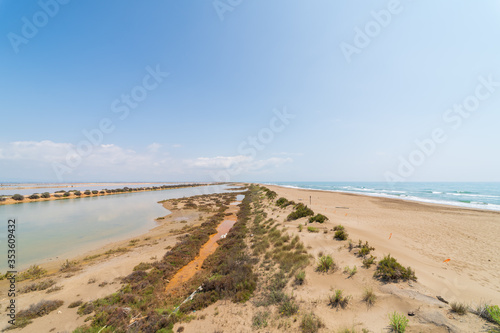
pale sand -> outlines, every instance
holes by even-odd
[[[488,211],[477,211],[364,196],[327,192],[292,189],[265,185],[283,197],[309,205],[310,195],[315,213],[322,213],[330,219],[324,223],[307,224],[307,217],[293,221],[286,221],[286,217],[293,210],[292,206],[282,209],[278,208],[273,201],[264,200],[262,208],[269,219],[276,220],[282,229],[292,237],[299,236],[311,257],[310,265],[306,269],[305,285],[293,285],[293,276],[284,291],[292,295],[299,306],[299,313],[290,317],[283,316],[277,306],[260,306],[254,301],[270,294],[266,282],[278,271],[279,267],[269,270],[264,265],[264,256],[260,255],[260,262],[253,266],[260,278],[253,299],[243,304],[235,304],[229,301],[219,301],[205,309],[195,313],[196,319],[186,323],[179,323],[174,326],[174,333],[182,326],[185,332],[256,332],[252,326],[253,318],[259,312],[268,314],[268,325],[258,332],[300,332],[299,326],[303,313],[313,312],[326,325],[319,332],[338,332],[347,329],[358,332],[365,327],[371,332],[389,332],[389,316],[394,310],[409,317],[407,333],[438,332],[487,332],[492,326],[483,319],[472,313],[461,316],[451,311],[449,305],[440,302],[435,296],[441,296],[450,302],[458,301],[474,307],[482,301],[499,304],[499,244],[496,240],[500,230],[500,214]],[[346,242],[333,239],[333,226],[343,224],[356,244],[359,238],[375,247],[373,254],[379,259],[389,253],[404,265],[413,267],[418,278],[417,282],[384,283],[372,277],[377,267],[362,268],[362,259],[356,255],[357,249],[349,250]],[[321,273],[315,270],[320,252],[332,256],[338,268],[335,272]],[[334,294],[334,289],[342,289],[345,295],[352,296],[346,309],[333,308],[328,305],[328,297]],[[378,299],[371,308],[362,300],[365,287],[372,287]],[[358,271],[352,278],[342,272],[345,266],[356,266]],[[319,229],[318,233],[309,233],[303,224],[311,225]],[[299,224],[304,227],[301,233],[298,228]],[[251,234],[246,243],[251,244]],[[450,263],[442,263],[450,257]]]
[[[26,308],[42,300],[63,300],[64,304],[58,309],[45,316],[35,319],[33,323],[22,329],[15,330],[12,332],[48,332],[55,327],[54,332],[71,332],[79,326],[83,325],[85,319],[90,315],[80,316],[76,313],[78,308],[69,309],[68,305],[75,301],[81,300],[85,302],[104,297],[119,290],[122,286],[119,278],[129,275],[137,264],[144,262],[152,262],[160,259],[172,247],[177,243],[182,228],[200,225],[208,215],[197,210],[187,209],[175,210],[168,201],[162,205],[173,212],[158,220],[159,225],[145,234],[109,244],[101,248],[82,252],[81,256],[71,259],[85,262],[83,268],[77,272],[67,273],[62,273],[58,271],[64,261],[60,259],[39,265],[49,271],[48,276],[38,280],[19,282],[16,287],[20,288],[31,283],[45,280],[50,278],[57,281],[57,286],[63,286],[62,290],[47,294],[46,291],[38,291],[25,294],[18,294],[16,298],[17,312]],[[7,293],[8,289],[8,281],[4,280],[0,282],[0,308],[5,309],[9,301]],[[109,256],[102,256],[93,260],[82,260],[87,257],[122,247],[130,248],[130,252],[113,254]],[[0,330],[7,326],[7,316],[2,314],[3,318],[0,322]],[[130,246],[130,240],[140,240],[134,246]],[[90,279],[96,279],[94,283],[88,284]],[[98,285],[105,282],[109,283],[102,287]]]
[[[400,200],[331,192],[285,188],[276,186],[266,186],[288,199],[307,204],[317,213],[325,214],[333,225],[340,224],[344,225],[355,242],[359,239],[366,240],[376,249],[375,253],[379,258],[389,253],[403,264],[415,268],[419,283],[446,299],[477,303],[482,300],[489,301],[496,304],[500,303],[500,212],[465,209],[448,206],[429,204]],[[446,259],[452,259],[447,263],[442,263]],[[309,205],[310,195],[313,203]]]

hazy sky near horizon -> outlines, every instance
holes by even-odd
[[[500,181],[500,3],[496,1],[358,1],[222,0],[210,1],[52,0],[30,1],[0,0],[0,181],[14,181],[308,181]]]

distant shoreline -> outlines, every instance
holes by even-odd
[[[278,184],[274,183],[255,183],[264,186],[276,186],[284,188],[309,191],[314,191],[332,193],[336,193],[352,195],[356,195],[373,198],[378,198],[392,200],[399,200],[407,202],[414,202],[429,205],[433,205],[463,209],[476,211],[489,212],[496,212],[500,213],[500,208],[491,208],[473,207],[465,205],[458,202],[456,203],[449,201],[442,201],[416,197],[412,198],[395,196],[378,194],[374,193],[361,193],[353,191],[342,190],[326,189],[319,189],[289,185]]]
[[[24,199],[22,200],[16,200],[12,199],[12,196],[4,201],[0,201],[0,205],[20,204],[25,203],[38,202],[58,200],[71,199],[77,199],[87,197],[92,197],[112,195],[128,193],[132,193],[176,189],[190,187],[194,187],[214,185],[220,185],[220,183],[209,184],[209,183],[196,184],[190,183],[192,184],[174,185],[165,185],[158,187],[147,187],[131,188],[125,187],[121,189],[105,190],[95,190],[89,189],[90,194],[85,194],[85,191],[77,191],[82,193],[79,195],[74,194],[75,190],[64,191],[67,193],[72,193],[68,196],[63,196],[63,194],[57,193],[50,193],[50,197],[46,198],[42,198],[30,199],[28,195],[23,195]],[[97,191],[97,193],[92,193],[92,191]],[[127,190],[123,189],[127,188]]]

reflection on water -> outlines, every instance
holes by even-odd
[[[44,260],[57,257],[66,258],[76,255],[85,248],[94,247],[145,232],[156,225],[155,218],[169,214],[158,201],[195,195],[226,192],[227,186],[212,186],[187,188],[158,191],[119,194],[108,196],[88,197],[84,198],[38,202],[0,206],[0,214],[3,226],[0,230],[0,253],[7,253],[7,219],[15,218],[17,222],[17,269],[23,269],[34,263],[40,263]],[[0,271],[6,271],[6,260],[0,260]]]

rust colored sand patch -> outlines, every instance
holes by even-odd
[[[237,220],[236,214],[239,208],[237,205],[230,205],[226,213],[231,213],[231,215],[226,216],[217,228],[217,233],[210,236],[210,239],[201,247],[200,252],[197,257],[182,268],[175,274],[166,287],[165,291],[175,293],[175,289],[190,279],[200,270],[203,263],[206,258],[215,251],[218,246],[217,242],[221,237],[222,235],[227,234],[236,222]]]

